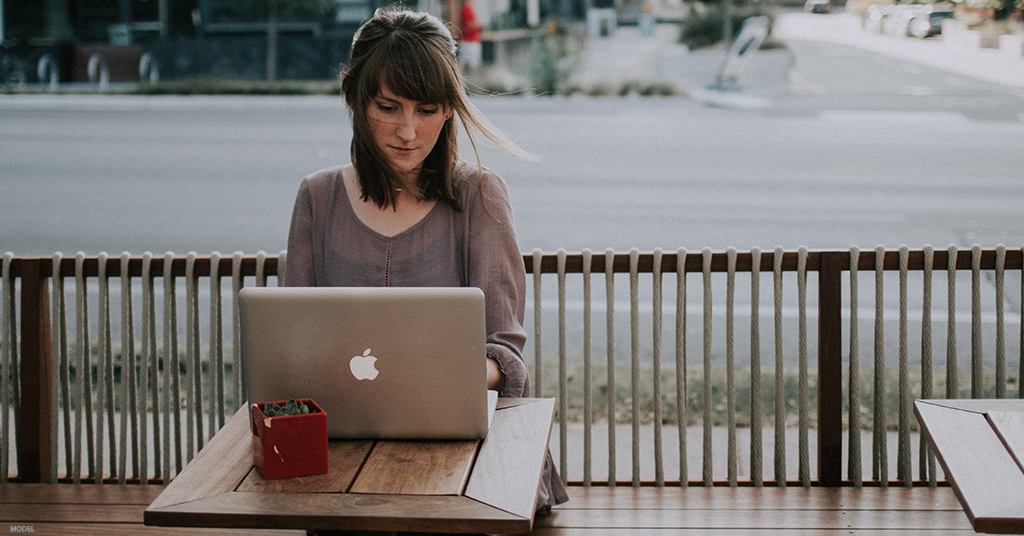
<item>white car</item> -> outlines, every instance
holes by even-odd
[[[830,0],[807,0],[805,4],[805,10],[812,13],[819,13],[826,14],[831,12],[831,5]]]

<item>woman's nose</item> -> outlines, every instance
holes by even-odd
[[[404,141],[411,141],[415,139],[416,135],[416,128],[415,119],[411,117],[402,117],[396,126],[396,136]]]
[[[400,139],[404,141],[411,141],[415,139],[416,135],[416,131],[415,126],[410,123],[402,123],[397,126],[396,132],[396,136]]]

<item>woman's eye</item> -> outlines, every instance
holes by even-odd
[[[435,107],[436,108],[423,108],[421,109],[421,113],[428,115],[432,115],[438,113],[439,109]]]
[[[395,108],[396,107],[381,103],[377,103],[377,107],[379,111],[384,112],[391,112],[395,110]]]

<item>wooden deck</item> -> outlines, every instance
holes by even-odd
[[[533,534],[545,536],[588,536],[689,534],[710,534],[715,536],[826,535],[915,535],[974,534],[951,488],[761,488],[646,487],[588,488],[571,486],[569,502],[536,519]],[[304,531],[212,529],[186,529],[147,527],[142,524],[144,510],[163,490],[165,486],[38,484],[0,484],[0,532],[19,532],[19,527],[31,527],[34,534],[87,535],[153,535],[157,534],[210,535],[230,534],[306,536]]]

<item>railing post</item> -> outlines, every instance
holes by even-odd
[[[49,266],[47,258],[21,259],[21,302],[20,306],[21,322],[21,395],[18,440],[18,476],[25,482],[44,482],[50,479],[52,466],[51,455],[52,438],[51,433],[51,414],[53,387],[53,374],[51,352],[49,297],[47,278],[42,272],[44,266]]]
[[[817,428],[818,440],[818,485],[825,487],[839,487],[842,482],[842,322],[841,318],[842,300],[841,274],[844,260],[848,254],[844,252],[821,252],[819,259],[818,306],[818,420]]]

